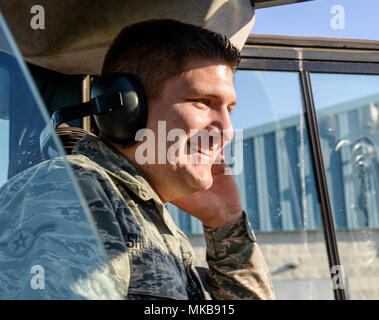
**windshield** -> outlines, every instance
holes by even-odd
[[[57,138],[53,137],[52,145],[60,156],[52,160],[41,156],[39,135],[48,122],[47,113],[26,67],[12,39],[4,21],[0,13],[0,194],[0,299],[100,299],[121,298],[118,288],[113,279],[112,271],[85,203],[64,156],[63,150]]]

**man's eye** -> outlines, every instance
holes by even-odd
[[[209,99],[195,99],[192,101],[197,102],[208,106],[209,104],[210,106],[210,102]]]

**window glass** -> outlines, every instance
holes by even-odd
[[[241,190],[241,198],[247,211],[255,216],[250,219],[255,230],[265,232],[280,231],[321,230],[321,221],[319,212],[313,172],[309,152],[309,145],[303,111],[303,99],[301,94],[298,74],[290,72],[250,71],[238,71],[236,75],[235,84],[237,92],[238,104],[231,116],[233,124],[236,130],[243,128],[243,170],[235,176]],[[237,138],[230,148],[234,148],[238,142]]]
[[[346,278],[346,286],[351,299],[379,299],[379,261],[378,257],[379,243],[379,199],[378,195],[379,179],[379,76],[367,75],[332,74],[311,74],[311,80],[320,134],[323,157],[327,176],[328,186],[337,232],[338,247],[342,265]]]
[[[330,284],[327,256],[321,224],[320,214],[311,161],[306,127],[303,112],[303,101],[298,73],[286,72],[251,71],[238,71],[235,78],[238,102],[237,106],[232,114],[232,119],[235,129],[243,128],[243,169],[241,173],[234,175],[239,186],[244,208],[248,214],[272,276],[274,286],[279,299],[334,299]]]
[[[0,186],[6,182],[9,162],[9,116],[10,94],[10,81],[9,72],[4,68],[0,68],[0,84],[1,82],[0,91],[0,144],[2,147],[2,151],[0,154]]]
[[[96,230],[68,166],[63,155],[57,158],[44,160],[41,154],[39,141],[40,133],[47,123],[47,114],[24,63],[12,40],[4,21],[0,14],[0,197],[0,299],[83,299],[120,298],[121,296],[114,282],[110,267]],[[62,155],[63,150],[55,136],[52,146]]]

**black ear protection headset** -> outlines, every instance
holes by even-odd
[[[91,100],[85,103],[73,106],[65,107],[54,112],[49,123],[43,130],[40,135],[40,148],[42,153],[45,158],[51,158],[59,155],[52,138],[55,130],[62,123],[93,115],[100,132],[100,137],[107,139],[117,144],[122,147],[129,147],[135,143],[135,133],[146,126],[147,118],[147,100],[142,86],[136,77],[128,73],[112,73],[99,78],[94,84],[91,90]]]

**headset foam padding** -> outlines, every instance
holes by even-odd
[[[123,106],[112,108],[112,106],[107,106],[112,110],[100,114],[94,115],[95,120],[100,132],[101,137],[108,139],[117,144],[123,147],[132,146],[135,142],[135,135],[138,130],[145,128],[147,120],[147,100],[142,86],[136,77],[131,74],[125,73],[112,73],[99,78],[95,83],[91,90],[91,99],[103,95],[108,95],[119,92],[122,96]]]

